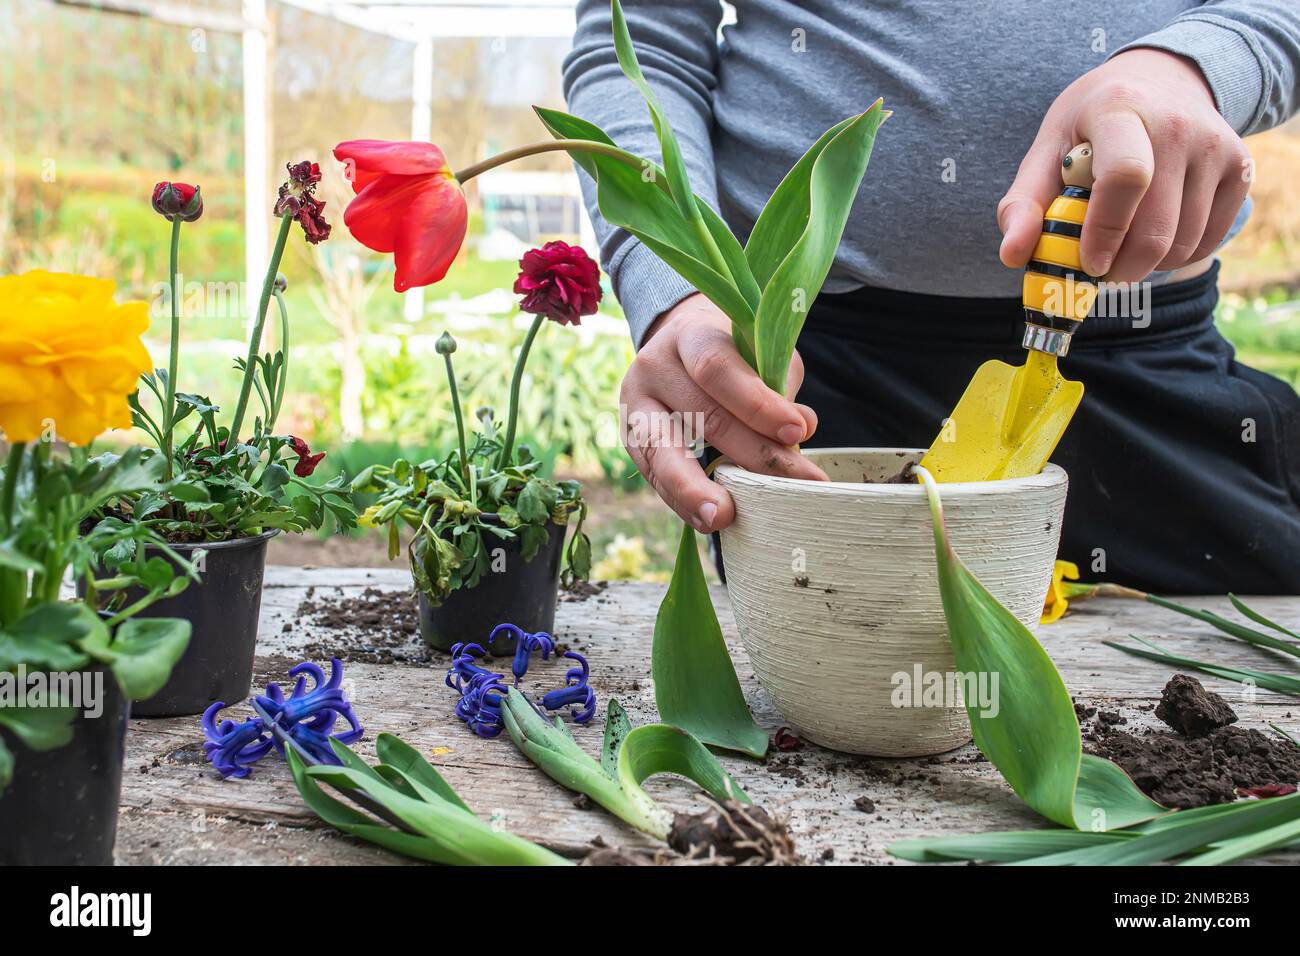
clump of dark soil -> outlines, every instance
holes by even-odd
[[[1164,689],[1154,714],[1177,732],[1188,737],[1199,738],[1237,721],[1237,715],[1222,696],[1206,690],[1196,679],[1186,675],[1175,675]]]
[[[1232,802],[1244,791],[1256,791],[1260,788],[1294,786],[1300,779],[1300,749],[1289,741],[1246,728],[1230,726],[1238,717],[1223,698],[1206,690],[1195,678],[1177,674],[1165,688],[1156,714],[1179,733],[1146,732],[1140,736],[1119,728],[1127,721],[1109,712],[1097,713],[1091,728],[1086,723],[1089,708],[1078,707],[1088,752],[1111,760],[1124,769],[1142,791],[1164,806],[1184,809]]]
[[[601,594],[608,588],[608,581],[574,581],[570,587],[561,589],[558,600],[562,603],[577,602],[582,602]]]
[[[762,808],[729,800],[719,804],[711,804],[710,809],[698,814],[676,814],[668,839],[669,845],[688,859],[719,864],[762,865],[786,865],[800,862],[786,820],[771,815]]]
[[[321,639],[305,646],[304,651],[313,659],[339,658],[342,662],[425,665],[434,659],[434,653],[420,637],[415,595],[409,591],[368,588],[357,596],[329,595],[316,596],[312,588],[296,610],[299,621],[326,632]]]
[[[895,474],[883,479],[874,479],[864,474],[862,483],[883,484],[916,484],[915,463],[908,461],[902,465],[899,471]]]

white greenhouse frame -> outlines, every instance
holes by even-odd
[[[144,17],[165,23],[241,35],[242,43],[245,195],[245,272],[248,289],[259,288],[271,244],[265,214],[270,202],[268,80],[268,5],[275,2],[333,19],[351,26],[412,45],[412,93],[411,140],[428,141],[432,135],[433,40],[464,38],[570,38],[574,32],[576,0],[327,0],[242,0],[241,16],[214,11],[184,0],[55,0],[57,4]],[[405,292],[404,315],[414,321],[424,313],[424,289],[418,288]]]

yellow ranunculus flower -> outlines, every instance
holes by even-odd
[[[1052,579],[1045,601],[1040,623],[1045,624],[1057,621],[1064,615],[1068,606],[1068,586],[1064,584],[1064,579],[1078,581],[1079,571],[1077,565],[1069,561],[1057,560],[1054,564]]]
[[[127,397],[136,389],[138,377],[151,368],[150,357],[140,338],[149,326],[146,302],[115,303],[115,284],[109,280],[37,270],[23,274],[0,277],[0,428],[10,442],[28,442],[55,434],[66,441],[84,445],[109,428],[131,426]]]

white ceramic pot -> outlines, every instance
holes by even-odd
[[[728,591],[739,632],[761,683],[796,734],[824,746],[849,753],[899,757],[940,753],[964,744],[971,736],[961,699],[933,694],[936,677],[950,688],[955,667],[938,588],[931,515],[919,483],[886,483],[924,453],[913,449],[821,449],[805,451],[832,479],[827,483],[755,474],[726,462],[716,470],[717,481],[734,497],[737,519],[721,536]],[[1037,625],[1056,555],[1068,483],[1065,471],[1052,465],[1031,478],[940,485],[951,540],[957,553],[988,590],[1032,630]]]

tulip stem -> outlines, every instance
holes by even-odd
[[[507,428],[497,463],[497,470],[502,471],[509,465],[515,439],[518,413],[519,396],[525,365],[534,340],[545,318],[545,314],[537,314],[534,318],[523,343],[512,377]]]
[[[586,152],[608,156],[644,172],[648,169],[655,169],[646,160],[614,145],[591,140],[577,139],[560,139],[531,144],[504,151],[454,173],[454,178],[462,184],[472,178],[492,169],[526,157],[552,151]],[[725,277],[732,278],[731,270],[697,209],[691,220],[694,227],[715,271]],[[666,193],[672,194],[666,184],[661,182],[656,175],[653,181]]]
[[[466,490],[470,491],[470,481],[469,464],[461,406],[458,393],[458,389],[453,367],[453,361],[450,353],[443,353],[458,435],[460,458],[460,469]]]
[[[461,183],[492,169],[529,156],[555,151],[590,152],[612,157],[638,169],[644,169],[644,160],[614,145],[589,140],[575,139],[559,139],[531,144],[503,151],[454,173],[454,178]]]
[[[257,369],[257,360],[266,316],[275,280],[294,218],[290,215],[283,215],[276,241],[264,280],[249,342],[240,394],[231,424],[228,437],[231,447],[236,446],[251,393]]]
[[[170,480],[173,474],[173,436],[175,416],[175,399],[179,357],[180,317],[180,299],[178,258],[182,218],[178,215],[172,218],[172,226],[169,263],[169,273],[171,316],[168,372],[163,409],[162,436],[163,440],[164,480]]]

